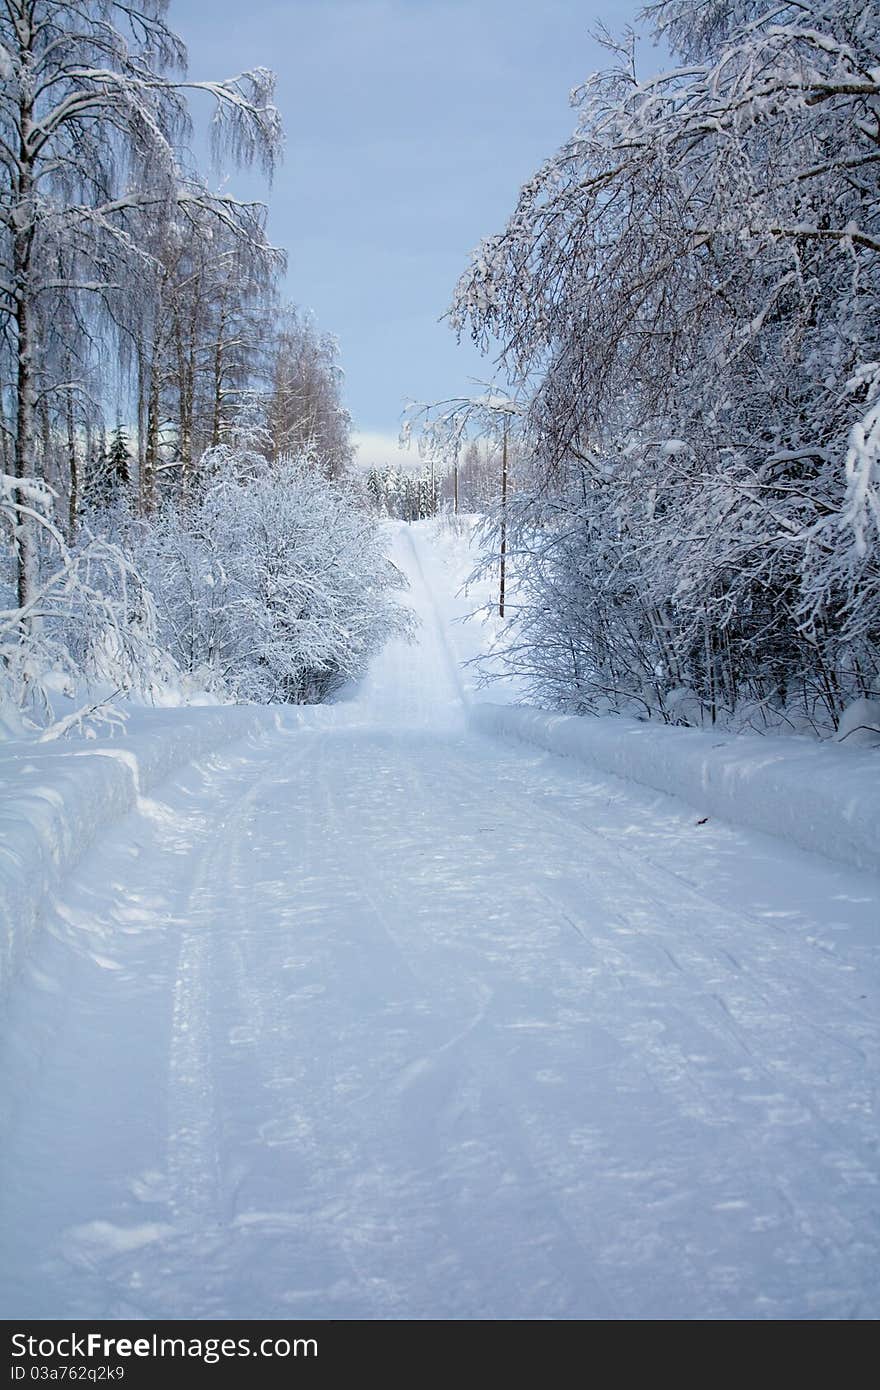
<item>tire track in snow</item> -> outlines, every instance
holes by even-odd
[[[762,952],[768,966],[767,976],[737,959],[717,938],[709,939],[702,925],[707,916],[718,918],[746,944],[768,937],[784,949],[798,947],[797,938],[764,920],[720,904],[676,874],[650,862],[650,869],[633,853],[610,846],[606,836],[539,805],[519,787],[512,792],[510,776],[494,787],[496,799],[516,824],[542,824],[558,844],[560,827],[564,830],[563,842],[573,847],[569,858],[580,882],[587,877],[594,898],[608,903],[606,916],[632,934],[616,905],[606,898],[609,887],[624,883],[628,894],[636,884],[642,921],[635,933],[644,948],[663,956],[689,989],[686,1004],[698,1003],[707,1031],[715,1036],[714,1049],[742,1048],[747,1061],[751,1050],[742,1023],[734,1021],[734,1008],[716,992],[706,992],[705,981],[727,977],[760,1050],[778,1059],[774,1067],[763,1066],[768,1093],[744,1098],[765,1108],[769,1123],[799,1124],[798,1116],[809,1116],[817,1134],[825,1134],[825,1157],[859,1184],[873,1181],[869,1150],[863,1142],[855,1147],[847,1125],[847,1154],[834,1156],[842,1134],[838,1125],[816,1102],[802,1058],[816,1056],[827,1063],[827,1045],[799,1047],[789,1035],[792,1021],[861,1064],[865,1061],[864,1050],[847,1038],[831,1035],[814,1021],[823,1006],[805,1002],[805,996],[825,998],[833,1010],[850,1003],[838,990],[823,995],[817,981],[793,974],[788,963],[779,975],[779,948]],[[691,1092],[697,1114],[725,1104],[723,1094],[712,1090],[693,1063],[645,1037],[637,1045],[660,1085],[680,1094],[682,1078]],[[473,802],[485,797],[487,784],[461,765],[455,770],[459,784],[474,790]],[[784,1202],[805,1232],[811,1229],[808,1208],[786,1197]],[[659,937],[668,926],[685,965],[670,956],[668,945]],[[823,1099],[832,1110],[839,1109],[835,1087],[827,1087]],[[850,1226],[848,1236],[836,1235],[838,1253],[857,1232]],[[632,971],[632,957],[618,953],[618,965]],[[584,864],[598,862],[606,872],[585,871]],[[718,1009],[718,1017],[706,1016],[705,1002]],[[864,1011],[848,1006],[849,1016],[864,1017]],[[666,880],[676,893],[673,900],[660,882]],[[851,1091],[851,1079],[843,1088],[843,1104]],[[661,979],[655,965],[649,968],[656,984]],[[690,920],[681,923],[682,909]],[[745,1127],[754,1134],[754,1123]]]
[[[728,927],[737,927],[742,940],[759,941],[770,933],[787,953],[804,950],[798,938],[773,922],[719,902],[678,874],[649,859],[650,873],[641,854],[613,844],[609,837],[593,825],[573,822],[563,814],[525,795],[508,781],[498,798],[500,805],[509,806],[511,794],[522,804],[522,815],[562,828],[570,843],[593,841],[594,848],[578,861],[578,873],[589,879],[593,894],[607,904],[609,913],[622,921],[620,911],[608,898],[608,885],[621,882],[640,885],[644,903],[653,903],[670,924],[669,909],[657,895],[657,886],[651,875],[668,880],[676,892],[675,908],[723,920]],[[828,1032],[814,1021],[816,1017],[843,1008],[854,1019],[864,1020],[874,1032],[876,1020],[840,989],[833,991],[825,986],[825,996],[817,1008],[797,1010],[797,1018],[816,1033],[867,1062],[867,1055],[856,1043]],[[699,940],[707,956],[723,956],[735,972],[747,979],[758,995],[771,981],[730,953],[719,940],[709,939],[704,930],[689,928],[687,938]],[[789,955],[785,975],[790,980],[816,991],[820,986],[793,971]],[[474,788],[483,786],[475,775],[462,765],[459,776]],[[603,864],[601,874],[587,865]],[[669,950],[660,941],[654,941],[656,949]]]
[[[215,952],[229,929],[215,903],[230,878],[230,865],[257,796],[277,774],[277,749],[266,753],[267,766],[259,767],[225,813],[222,836],[211,835],[210,826],[178,905],[176,916],[182,925],[174,984],[169,1062],[168,1168],[172,1191],[171,1207],[185,1224],[221,1224],[225,1220],[212,1037],[211,965]],[[308,753],[308,746],[298,751],[300,759]]]
[[[856,1139],[850,1124],[841,1150],[843,1131],[838,1120],[826,1113],[798,1066],[809,1051],[796,1045],[792,1022],[864,1065],[867,1059],[861,1048],[815,1024],[812,1012],[793,1005],[788,988],[779,985],[772,974],[763,979],[708,937],[702,925],[706,908],[741,929],[742,940],[767,924],[718,904],[693,887],[679,894],[674,920],[669,905],[656,898],[656,885],[633,853],[624,850],[612,856],[627,865],[627,875],[596,869],[597,855],[576,853],[590,839],[603,843],[599,862],[608,860],[607,840],[587,826],[576,825],[530,799],[520,814],[551,825],[556,836],[563,825],[578,880],[590,886],[585,896],[608,923],[618,922],[625,930],[624,943],[634,934],[642,945],[671,958],[659,933],[671,930],[677,951],[688,959],[688,965],[670,961],[681,983],[666,981],[661,1018],[666,1029],[678,1014],[692,1048],[702,1027],[725,1051],[732,1044],[743,1052],[748,1073],[763,1080],[765,1092],[758,1095],[746,1076],[741,1077],[737,1094],[719,1087],[718,1080],[682,1053],[674,1035],[640,1039],[640,1056],[661,1090],[685,1100],[690,1093],[695,1114],[715,1115],[717,1122],[728,1126],[746,1102],[765,1110],[763,1126],[751,1115],[741,1134],[742,1116],[734,1130],[744,1172],[752,1160],[756,1131],[767,1133],[776,1125],[796,1131],[808,1116],[811,1128],[802,1159],[812,1150],[817,1165],[826,1160],[837,1173],[846,1172],[846,1182],[868,1189],[875,1183],[874,1148],[869,1130]],[[594,925],[582,916],[571,885],[565,893],[542,886],[537,892],[630,993],[641,984],[624,949],[611,947],[605,930],[597,942]],[[817,1214],[775,1175],[776,1194],[819,1260],[833,1255],[843,1263],[848,1245],[859,1240],[858,1224],[845,1222],[839,1213],[817,1230]],[[655,909],[660,928],[628,924],[618,902],[608,898],[608,884],[639,885],[642,913]],[[825,1101],[842,1114],[849,1121],[853,1105],[852,1068],[839,1061],[842,1093],[825,1078]],[[751,1022],[748,1031],[717,987],[719,957],[727,962],[726,974]],[[864,1106],[870,1107],[870,1088],[866,1068],[860,1067]],[[481,785],[475,775],[461,767],[462,780],[474,786]],[[827,1066],[827,1048],[819,1046],[823,1067]],[[511,798],[504,797],[505,808],[511,810]],[[512,804],[525,798],[518,792]],[[839,1012],[839,999],[831,1007]]]
[[[550,1316],[614,1317],[620,1313],[614,1297],[593,1272],[594,1231],[572,1212],[565,1196],[565,1183],[549,1160],[548,1135],[541,1135],[522,1090],[522,1077],[513,1071],[500,1043],[499,1019],[492,1014],[496,991],[484,977],[492,969],[476,948],[466,986],[467,1006],[473,1012],[444,1039],[409,1059],[394,1076],[384,1078],[382,1085],[356,1098],[359,1106],[379,1099],[382,1126],[392,1126],[403,1147],[419,1148],[433,1132],[432,1147],[440,1155],[450,1143],[454,1148],[448,1160],[454,1167],[455,1134],[460,1135],[461,1154],[481,1149],[485,1168],[499,1164],[505,1200],[512,1204],[509,1238],[517,1243],[517,1268],[523,1287],[544,1288]],[[411,926],[415,906],[396,865],[393,873],[386,862],[362,854],[358,861],[364,888],[394,946],[412,961],[438,1016],[447,1013],[452,998],[462,1000],[462,978],[449,979],[439,972],[430,952],[431,940],[419,937],[417,950]],[[463,1282],[471,1274],[480,1285],[492,1260],[489,1232],[474,1226],[466,1210],[453,1203],[446,1210],[443,1228],[432,1235],[460,1269]],[[416,761],[402,766],[411,787],[402,802],[413,811],[422,804],[436,807],[437,788],[425,779]],[[530,1212],[541,1209],[544,1231],[539,1244],[520,1243],[515,1233],[520,1223],[527,1232]]]

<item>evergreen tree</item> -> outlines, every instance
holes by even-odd
[[[113,490],[118,492],[127,490],[131,480],[131,456],[128,437],[121,424],[117,424],[113,434],[107,458],[108,480]]]

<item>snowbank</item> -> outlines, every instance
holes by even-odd
[[[477,704],[469,712],[471,726],[482,732],[512,736],[556,754],[577,757],[602,770],[684,799],[700,812],[781,837],[802,848],[867,870],[880,870],[880,758],[874,753],[800,739],[734,735],[693,729],[652,725],[621,717],[598,718],[558,715],[530,707]]]
[[[171,773],[196,758],[276,722],[280,715],[269,708],[224,706],[172,710],[132,710],[123,733],[91,740],[80,738],[54,742],[18,741],[0,744],[0,999],[38,920],[45,897],[93,843],[101,828],[129,812],[141,798]]]

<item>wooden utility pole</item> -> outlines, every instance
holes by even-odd
[[[506,518],[508,479],[508,449],[509,417],[505,414],[503,433],[502,466],[501,525],[500,530],[500,573],[499,616],[503,618],[505,614],[506,565],[507,541],[507,522]]]

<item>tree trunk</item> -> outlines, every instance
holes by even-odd
[[[155,357],[150,367],[148,395],[146,440],[141,481],[141,511],[143,515],[151,515],[155,504],[156,475],[158,470],[160,411],[159,368]]]
[[[69,474],[68,483],[68,539],[72,544],[76,534],[80,495],[80,474],[76,440],[73,393],[69,388],[65,394],[65,410]]]
[[[137,399],[137,485],[138,505],[142,507],[142,503],[146,468],[146,448],[148,419],[149,371],[146,344],[141,340],[138,344]]]
[[[211,438],[211,447],[218,447],[221,437],[222,395],[224,365],[223,342],[223,335],[225,328],[224,318],[221,314],[213,356],[213,392]]]
[[[35,403],[31,263],[35,226],[35,195],[33,179],[33,157],[30,146],[33,118],[33,98],[28,83],[20,86],[19,111],[19,146],[14,188],[15,202],[13,218],[13,271],[16,294],[16,336],[17,340],[16,413],[14,452],[14,475],[23,481],[34,476],[34,431]],[[18,603],[23,608],[30,602],[37,580],[37,541],[35,523],[29,518],[21,518],[17,527],[16,574]],[[33,51],[33,34],[28,13],[22,11],[15,19],[21,57],[29,62]]]
[[[501,525],[500,532],[500,573],[499,596],[499,616],[503,618],[505,614],[507,546],[507,503],[508,481],[508,440],[509,426],[505,418],[503,438],[502,467]]]
[[[16,422],[14,452],[14,471],[16,478],[23,480],[34,477],[34,422],[35,418],[32,325],[30,294],[30,257],[32,241],[32,227],[16,230],[14,241],[14,260],[16,285],[19,293],[16,309],[17,344],[18,354],[16,385]],[[17,590],[19,607],[25,607],[33,594],[36,577],[36,539],[33,520],[22,518],[17,529]],[[30,171],[21,168],[19,206],[30,201],[31,191]]]

